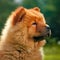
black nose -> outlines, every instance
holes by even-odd
[[[46,28],[48,31],[51,30],[49,26],[46,26]]]
[[[46,29],[47,35],[50,36],[51,34],[51,30],[49,26],[47,24]]]

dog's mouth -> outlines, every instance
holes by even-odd
[[[45,39],[46,39],[46,38],[51,36],[51,31],[48,32],[44,34],[42,34],[38,36],[33,36],[34,41],[37,42],[41,41]]]
[[[35,42],[44,40],[45,38],[45,36],[38,36],[36,37],[37,36],[33,37],[33,38]]]
[[[35,42],[37,42],[41,41],[50,36],[48,33],[47,35],[41,36],[34,36],[33,38]]]

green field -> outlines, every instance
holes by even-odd
[[[55,46],[57,45],[53,46],[48,46],[47,48],[47,46],[44,48],[45,52],[45,59],[43,60],[60,60],[60,46]]]

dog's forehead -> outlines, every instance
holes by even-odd
[[[41,13],[32,9],[29,9],[29,11],[28,9],[26,13],[32,16],[39,17],[41,16]]]
[[[26,10],[26,14],[29,19],[33,19],[31,21],[33,20],[42,21],[45,23],[46,23],[44,16],[41,12],[36,11],[33,9],[28,9],[30,10]]]
[[[27,9],[26,12],[27,15],[30,16],[34,17],[35,18],[44,18],[44,15],[40,12],[36,11],[33,9]]]

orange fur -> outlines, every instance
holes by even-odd
[[[41,35],[42,31],[43,33],[46,25],[46,24],[43,14],[41,13],[39,8],[38,7],[30,9],[27,9],[23,7],[20,7],[16,9],[10,16],[7,21],[4,29],[3,30],[0,43],[0,60],[11,60],[9,59],[14,60],[20,60],[18,59],[23,60],[42,60],[43,50],[42,48],[45,44],[46,43],[45,40],[35,42],[33,38],[34,36],[38,36]],[[36,25],[37,22],[37,27]]]

